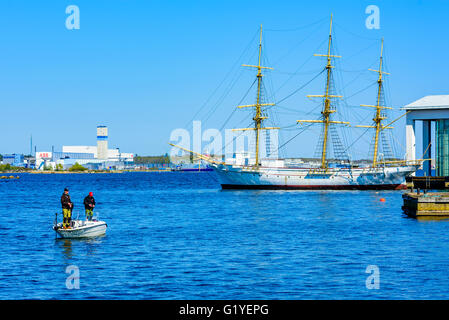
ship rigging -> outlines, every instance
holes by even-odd
[[[372,125],[356,125],[360,128],[375,129],[372,164],[366,167],[362,167],[351,162],[334,126],[350,126],[350,121],[338,121],[334,116],[337,111],[335,100],[344,98],[335,92],[333,81],[333,59],[342,57],[332,53],[332,29],[333,17],[331,14],[326,54],[314,54],[314,56],[327,58],[324,70],[326,76],[324,93],[319,95],[308,95],[307,98],[317,98],[322,99],[322,108],[319,119],[313,120],[296,120],[297,124],[305,129],[312,125],[321,124],[321,133],[319,141],[320,159],[318,167],[311,163],[306,163],[299,167],[287,166],[281,158],[274,163],[265,161],[260,157],[260,143],[262,131],[281,129],[280,127],[269,127],[264,125],[268,118],[266,108],[275,106],[275,103],[262,101],[263,70],[273,70],[273,68],[262,65],[262,27],[260,25],[258,51],[258,65],[242,65],[257,70],[256,79],[257,84],[256,99],[255,104],[239,105],[236,109],[253,108],[253,127],[240,128],[232,130],[242,132],[249,131],[254,132],[255,158],[253,163],[230,163],[226,161],[217,161],[208,156],[179,147],[183,150],[189,152],[210,163],[218,177],[222,188],[227,189],[375,189],[394,189],[404,187],[405,177],[414,173],[421,166],[423,159],[410,162],[393,160],[389,161],[378,161],[379,151],[379,140],[384,130],[388,130],[397,119],[384,126],[383,122],[386,118],[385,110],[392,108],[385,106],[383,90],[383,75],[389,75],[383,69],[383,38],[381,44],[379,70],[370,70],[378,73],[377,86],[377,97],[375,105],[360,105],[376,109]],[[332,139],[334,155],[340,158],[340,165],[330,167],[329,148],[329,143]]]

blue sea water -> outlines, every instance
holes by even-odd
[[[449,299],[449,261],[448,220],[415,220],[402,215],[402,191],[222,191],[212,173],[162,173],[80,174],[22,174],[19,180],[0,180],[0,299]],[[89,191],[93,192],[97,202],[96,210],[109,226],[105,237],[87,240],[58,240],[51,228],[56,212],[60,210],[60,196],[67,185],[75,205],[74,214],[83,216],[82,200]],[[379,269],[379,289],[367,289],[366,282],[371,273],[365,272],[371,264]],[[69,265],[79,269],[79,289],[68,289]]]

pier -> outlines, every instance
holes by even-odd
[[[409,192],[402,195],[404,204],[402,208],[407,215],[412,217],[433,216],[444,216],[449,217],[449,193],[445,192],[420,193],[414,192]]]
[[[409,191],[403,194],[403,209],[406,214],[412,217],[449,217],[449,137],[449,95],[428,95],[401,108],[406,111],[406,140],[407,160],[412,160],[416,159],[416,134],[421,134],[416,129],[416,122],[422,122],[422,156],[424,160],[423,166],[424,176],[420,177],[411,176],[406,178],[406,184]],[[436,176],[432,176],[432,165],[434,165]]]
[[[443,190],[449,190],[449,177],[409,177],[406,179],[407,187],[411,190],[402,195],[403,201],[403,210],[409,217],[427,217],[431,216],[440,217],[449,217],[449,192]],[[428,190],[433,190],[432,192],[428,192]]]

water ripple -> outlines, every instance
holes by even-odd
[[[127,173],[123,174],[97,174],[44,175],[24,174],[15,183],[0,183],[0,299],[387,299],[449,299],[448,261],[449,253],[446,237],[449,220],[423,221],[406,218],[401,211],[401,192],[313,191],[221,191],[207,173]],[[83,217],[82,200],[89,190],[94,192],[98,205],[96,209],[109,226],[107,235],[98,239],[76,240],[56,239],[51,227],[55,212],[60,211],[59,198],[65,186],[69,186],[75,206],[74,214]],[[380,290],[368,290],[365,285],[367,265],[377,265],[380,271]],[[80,289],[67,289],[67,266],[78,266]],[[381,197],[386,199],[385,203],[378,202]]]

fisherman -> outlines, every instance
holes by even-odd
[[[84,200],[85,211],[86,215],[86,219],[89,221],[91,221],[93,216],[93,210],[95,206],[95,200],[92,192],[89,192],[88,196],[85,197]]]
[[[72,210],[73,208],[73,204],[70,198],[69,192],[68,188],[65,188],[63,193],[61,197],[61,202],[63,213],[63,228],[65,229],[70,228]]]

